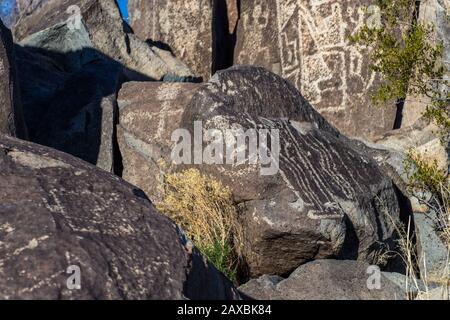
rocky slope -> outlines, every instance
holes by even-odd
[[[432,219],[436,213],[418,206],[416,196],[407,189],[403,159],[411,145],[447,170],[448,154],[428,122],[414,114],[415,110],[405,106],[402,129],[393,130],[398,114],[396,107],[376,108],[370,104],[371,93],[383,81],[367,66],[368,49],[349,43],[345,36],[363,23],[361,6],[373,4],[372,0],[325,1],[249,0],[129,1],[130,25],[123,21],[115,1],[61,0],[19,1],[19,16],[11,31],[0,24],[0,297],[4,299],[259,299],[404,299],[417,296],[420,288],[404,288],[405,266],[386,252],[399,249],[394,224],[405,226],[410,218],[413,223],[412,234],[417,236],[418,255],[427,259],[422,267],[434,274],[448,266],[446,249]],[[166,175],[194,167],[230,188],[242,234],[239,290],[207,261],[175,223],[157,212],[153,204],[163,200],[161,189]],[[244,161],[238,162],[240,149],[232,150],[230,160],[227,147],[236,145],[233,134],[254,130],[266,136],[243,136]],[[67,285],[69,267],[78,266],[82,273],[81,290],[71,290]],[[177,154],[177,132],[195,144]],[[380,272],[381,287],[374,289],[368,285],[371,271]],[[438,13],[446,0],[435,1]],[[184,154],[199,151],[202,159]],[[176,157],[186,160],[183,164],[173,162]],[[263,149],[262,140],[272,147]],[[260,153],[251,159],[251,150]],[[448,33],[443,26],[439,35]]]

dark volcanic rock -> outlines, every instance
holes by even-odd
[[[117,64],[106,61],[97,61],[68,77],[61,88],[51,98],[43,116],[39,127],[34,136],[33,141],[71,154],[98,166],[107,171],[112,172],[114,166],[113,149],[113,140],[116,111],[116,91],[121,83],[121,69]]]
[[[258,65],[263,66],[293,83],[297,88],[326,119],[346,135],[354,137],[370,137],[393,129],[396,111],[394,104],[390,107],[380,108],[373,105],[370,100],[371,94],[380,83],[380,77],[370,69],[368,49],[348,42],[347,35],[357,30],[369,16],[363,8],[377,3],[372,0],[336,0],[316,1],[294,0],[242,0],[235,52],[235,63]]]
[[[116,115],[116,93],[123,82],[132,79],[147,80],[188,81],[192,79],[190,70],[169,52],[150,46],[132,34],[127,33],[118,8],[114,0],[99,1],[73,0],[51,0],[37,6],[32,6],[21,18],[15,27],[15,33],[20,42],[16,47],[20,78],[20,86],[24,99],[24,112],[26,121],[30,129],[30,137],[32,141],[69,153],[104,169],[112,172],[114,167],[114,143]]]
[[[117,137],[123,165],[122,178],[142,188],[152,201],[157,201],[161,200],[160,188],[165,171],[160,166],[161,162],[169,164],[172,144],[171,139],[172,132],[179,128],[182,114],[187,102],[201,85],[197,84],[187,83],[130,82],[123,85],[118,95],[119,121],[117,128]]]
[[[237,24],[238,14],[237,0],[167,0],[159,1],[137,0],[129,0],[129,6],[130,24],[135,34],[142,38],[169,48],[173,53],[190,67],[197,76],[201,76],[206,82],[215,71],[232,65],[232,38]]]
[[[191,129],[194,121],[202,120],[204,129],[241,129],[245,131],[252,128],[278,130],[280,144],[278,170],[275,175],[261,175],[262,165],[202,165],[202,171],[216,176],[232,189],[243,210],[241,218],[244,229],[245,244],[244,253],[252,275],[288,273],[307,260],[331,257],[344,257],[375,262],[383,246],[393,240],[394,231],[385,212],[389,212],[395,219],[399,214],[399,207],[392,181],[381,172],[376,163],[368,157],[353,150],[335,129],[331,127],[289,83],[261,68],[249,67],[236,67],[219,73],[193,97],[183,115],[182,127]]]
[[[16,72],[13,40],[10,30],[6,28],[0,19],[0,133],[7,134],[21,138],[26,138],[26,128],[23,118]]]
[[[114,127],[116,114],[116,92],[124,79],[122,66],[114,61],[107,58],[95,51],[86,49],[83,54],[77,57],[68,58],[64,55],[48,55],[48,51],[35,48],[25,48],[17,46],[17,55],[18,69],[20,73],[19,81],[23,100],[23,108],[30,135],[30,140],[71,154],[98,166],[107,171],[112,171],[114,165],[113,146]]]
[[[347,139],[325,121],[298,92],[295,88],[286,81],[262,68],[240,66],[218,73],[205,85],[176,85],[157,88],[138,83],[126,85],[119,95],[120,123],[119,138],[123,159],[125,178],[143,188],[152,199],[159,200],[158,183],[162,174],[168,170],[181,170],[189,165],[173,166],[171,155],[174,144],[171,140],[172,132],[178,128],[186,128],[194,138],[194,121],[202,121],[203,130],[214,129],[221,131],[226,137],[226,130],[232,130],[267,129],[278,130],[280,143],[279,162],[274,162],[273,175],[261,175],[261,161],[249,165],[248,160],[243,164],[201,164],[196,166],[204,173],[213,175],[233,190],[234,197],[241,209],[240,220],[244,230],[244,253],[251,275],[274,274],[282,275],[291,272],[307,260],[334,257],[356,259],[374,262],[381,251],[392,243],[394,232],[383,212],[388,211],[395,219],[399,214],[399,207],[392,181],[382,173],[374,161],[350,147]],[[204,138],[204,150],[213,144]],[[226,145],[234,145],[236,140],[227,140]],[[219,155],[225,163],[223,150]]]
[[[41,7],[27,16],[20,19],[14,30],[15,37],[24,45],[33,46],[60,53],[65,53],[73,51],[73,47],[94,48],[125,66],[129,71],[128,76],[134,78],[160,80],[169,75],[175,75],[182,78],[192,76],[192,72],[182,63],[173,57],[171,53],[149,45],[133,34],[127,33],[118,8],[114,0],[95,1],[87,0],[50,0]],[[89,44],[85,43],[87,38]]]
[[[140,190],[107,173],[71,156],[41,146],[0,135],[0,299],[231,299],[239,297],[231,283],[203,259],[196,249],[186,239],[176,225],[158,213]],[[70,275],[66,273],[69,266],[78,266],[81,270],[81,290],[69,290],[66,283]]]
[[[369,278],[374,275],[377,269],[369,269],[369,264],[356,261],[318,260],[302,265],[285,280],[271,276],[263,276],[257,279],[252,280],[239,288],[242,293],[254,299],[275,300],[405,300],[406,296],[402,288],[390,280],[385,273],[379,273],[379,288],[377,281],[373,281]]]

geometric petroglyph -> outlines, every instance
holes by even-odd
[[[314,107],[318,111],[333,125],[346,135],[353,137],[362,137],[370,139],[393,129],[397,109],[393,103],[383,108],[377,108],[371,102],[371,97],[381,83],[381,76],[370,68],[370,48],[351,43],[348,39],[348,35],[353,34],[365,24],[373,25],[379,22],[379,16],[375,6],[377,0],[241,0],[240,21],[238,27],[235,51],[236,64],[261,66],[281,76],[291,82]]]
[[[350,101],[357,95],[361,96],[369,92],[376,78],[376,74],[368,67],[367,57],[362,52],[364,48],[348,44],[347,35],[353,32],[363,25],[365,17],[364,8],[358,1],[350,0],[339,1],[331,0],[311,0],[307,1],[291,0],[276,0],[276,10],[278,42],[281,64],[281,75],[295,84],[300,90],[320,111],[335,112],[344,110]]]

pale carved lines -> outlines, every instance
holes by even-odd
[[[342,152],[339,153],[335,152],[332,158],[328,150],[332,147],[316,137],[314,133],[309,133],[305,135],[298,134],[290,124],[283,121],[282,127],[284,146],[280,155],[280,169],[281,175],[298,199],[294,203],[302,203],[307,210],[307,215],[311,218],[317,219],[328,218],[337,218],[342,217],[342,211],[340,207],[339,199],[355,199],[356,192],[348,176],[343,177],[342,172],[349,172],[346,167],[347,155]],[[316,170],[319,166],[322,170]],[[318,160],[320,166],[316,165]],[[349,177],[353,181],[354,177]]]
[[[310,8],[296,0],[276,0],[278,36],[281,64],[281,72],[282,76],[292,81],[312,103],[317,105],[321,111],[336,112],[345,110],[353,96],[362,97],[373,85],[376,77],[375,73],[369,70],[369,77],[365,78],[363,74],[363,68],[368,64],[361,52],[361,47],[350,46],[346,40],[347,22],[353,24],[358,28],[364,23],[364,13],[362,8],[349,7],[345,13],[343,4],[328,0],[309,0]],[[343,99],[334,106],[324,106],[323,96],[328,91],[336,91]],[[339,69],[334,70],[327,63],[327,58],[331,55],[339,55],[339,61],[334,65],[339,65]],[[349,81],[357,81],[363,84],[361,92],[349,92]],[[308,55],[303,46],[309,35],[315,50],[314,54]],[[326,17],[321,17],[319,9],[323,6],[332,4],[332,13]],[[324,82],[333,80],[333,77],[340,77],[339,86],[324,88]],[[293,34],[294,29],[299,32]]]
[[[366,194],[365,185],[360,181],[370,181],[368,174],[353,166],[357,163],[368,165],[366,161],[357,154],[345,148],[340,148],[333,139],[329,140],[313,131],[303,133],[294,128],[288,120],[270,120],[266,119],[263,126],[280,129],[282,145],[280,156],[280,175],[288,187],[295,195],[295,199],[290,204],[293,209],[306,213],[310,219],[325,219],[342,218],[346,211],[341,207],[350,201],[355,201],[359,194]]]

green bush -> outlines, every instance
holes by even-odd
[[[443,52],[443,45],[435,40],[433,25],[418,21],[416,0],[376,0],[381,12],[381,26],[374,26],[364,25],[353,35],[349,35],[349,41],[371,48],[371,68],[383,76],[383,83],[373,96],[373,103],[380,104],[395,101],[402,103],[409,95],[428,97],[431,101],[424,116],[435,122],[447,135],[450,129],[450,102],[449,83],[443,77],[447,70],[442,58]]]

